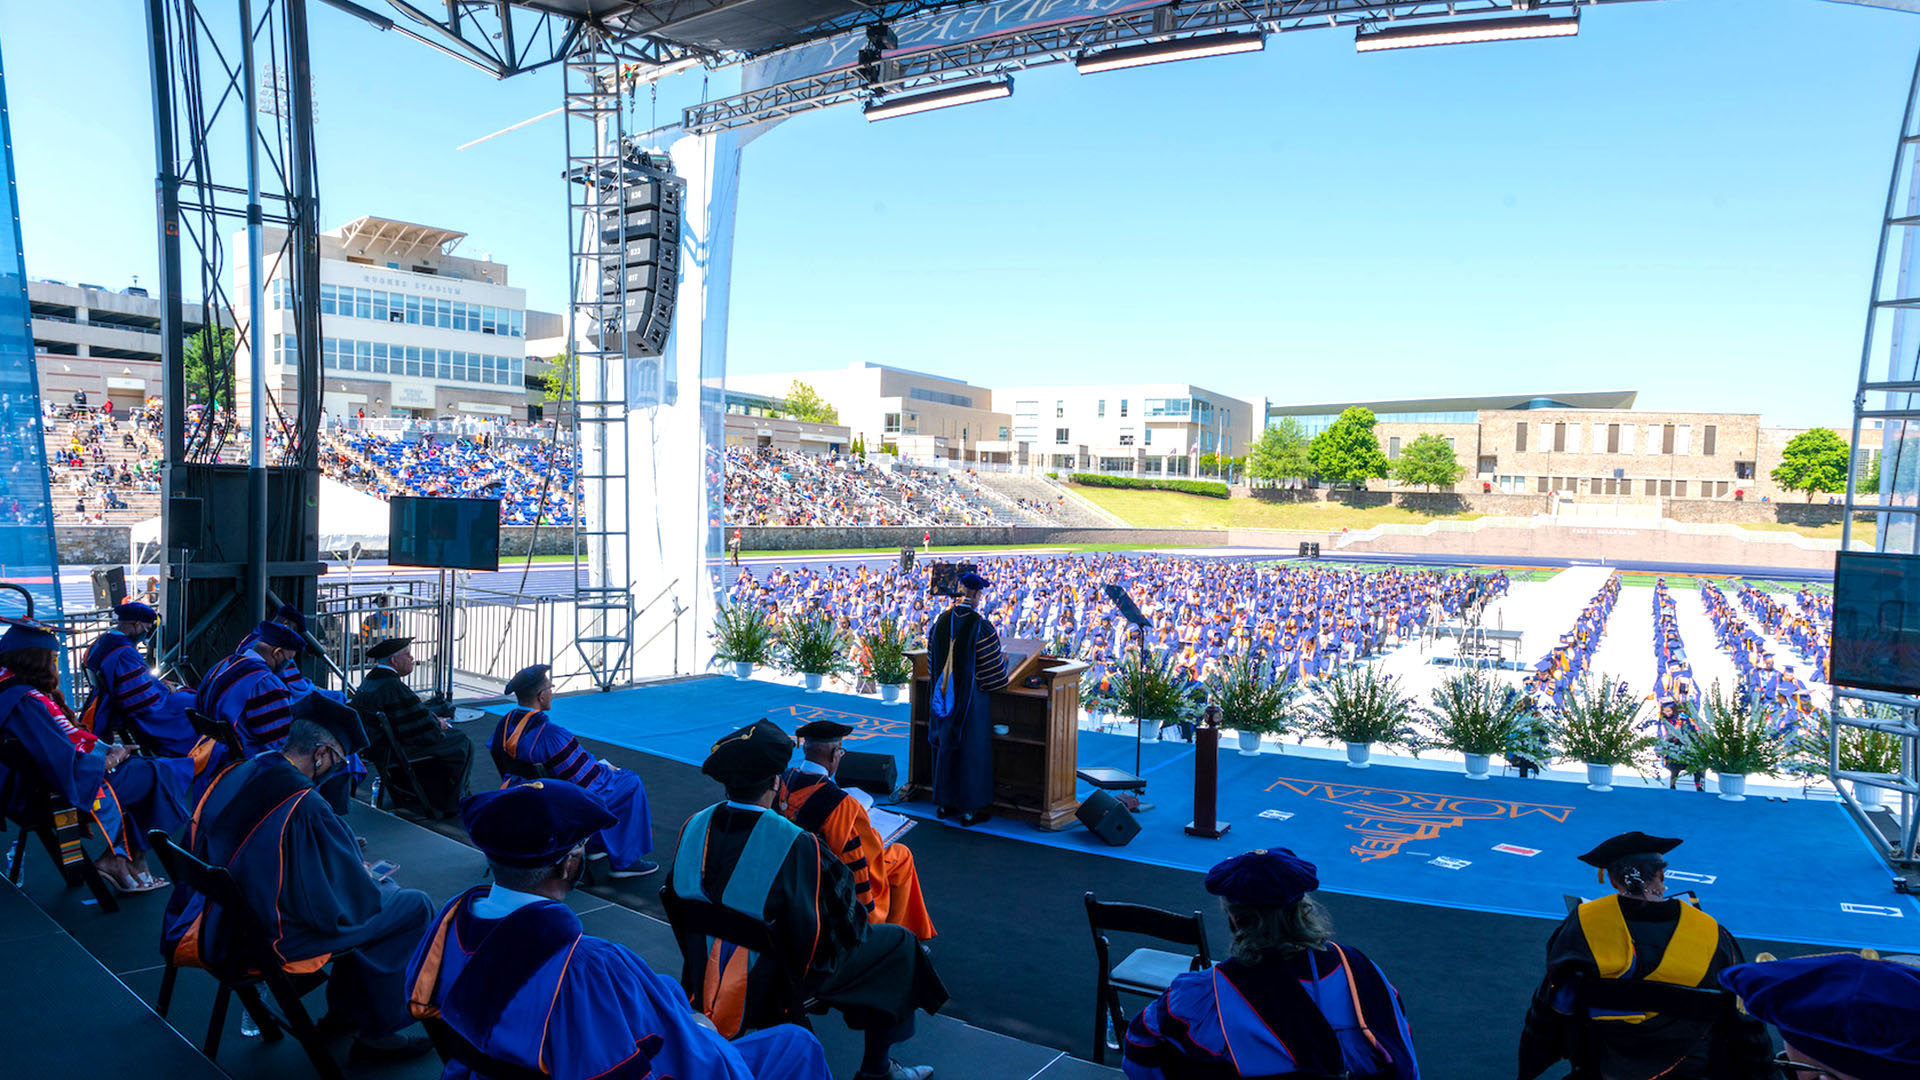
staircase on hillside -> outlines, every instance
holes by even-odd
[[[1040,513],[1021,511],[1023,518],[1036,524],[1072,527],[1110,527],[1120,523],[1118,519],[1105,516],[1078,499],[1069,496],[1063,504],[1060,499],[1063,490],[1040,477],[1013,473],[981,472],[977,477],[982,487],[991,490],[1010,503],[1021,499],[1059,508],[1057,512]]]

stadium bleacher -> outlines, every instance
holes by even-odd
[[[1027,510],[1019,501],[984,488],[975,476],[964,472],[907,465],[882,465],[846,455],[816,455],[782,450],[730,448],[726,454],[725,519],[728,524],[764,526],[992,526],[1054,522],[1039,509]]]
[[[503,524],[570,524],[577,469],[571,448],[563,444],[484,435],[387,435],[343,429],[322,432],[321,464],[326,475],[384,499],[396,496],[501,497]]]

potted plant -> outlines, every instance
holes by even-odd
[[[896,618],[889,616],[881,621],[876,629],[862,636],[862,654],[863,674],[878,684],[883,703],[893,705],[901,700],[901,689],[911,678],[911,666],[907,656],[907,639]]]
[[[1695,724],[1676,733],[1670,758],[1695,771],[1714,770],[1722,801],[1744,801],[1744,787],[1750,774],[1774,775],[1788,758],[1795,742],[1793,734],[1775,723],[1764,702],[1756,699],[1743,703],[1724,694],[1717,680],[1703,701]]]
[[[1199,709],[1188,684],[1175,673],[1170,653],[1142,658],[1138,650],[1131,650],[1115,670],[1109,682],[1109,699],[1114,711],[1133,717],[1137,724],[1155,723],[1157,729],[1190,721]]]
[[[1639,720],[1645,700],[1622,690],[1618,679],[1607,675],[1583,677],[1558,710],[1552,728],[1557,742],[1566,756],[1582,761],[1587,767],[1589,790],[1610,791],[1616,766],[1640,767],[1646,763],[1657,740]]]
[[[1103,674],[1100,678],[1090,683],[1083,683],[1081,699],[1095,728],[1106,729],[1108,714],[1117,715],[1123,711],[1114,698],[1112,693],[1113,675]]]
[[[764,612],[752,605],[726,605],[717,613],[711,637],[715,644],[715,659],[733,662],[736,678],[750,678],[756,665],[766,665],[772,663],[776,636],[772,624]]]
[[[1210,700],[1219,707],[1221,724],[1237,730],[1241,755],[1258,755],[1262,735],[1282,735],[1290,724],[1298,692],[1298,684],[1274,676],[1265,654],[1251,651],[1235,657],[1208,678],[1206,684]]]
[[[1488,780],[1491,755],[1521,753],[1534,758],[1541,752],[1527,712],[1525,699],[1481,669],[1469,669],[1447,678],[1430,692],[1429,703],[1420,709],[1433,729],[1432,745],[1463,754],[1468,780]]]
[[[790,617],[779,642],[783,665],[788,672],[802,674],[807,692],[816,692],[821,689],[826,676],[846,670],[847,642],[830,616],[821,610]]]
[[[1405,748],[1417,754],[1422,741],[1411,723],[1413,703],[1396,678],[1383,676],[1374,664],[1346,666],[1317,683],[1306,707],[1310,734],[1346,744],[1349,768],[1368,768],[1373,745]]]

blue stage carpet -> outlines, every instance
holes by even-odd
[[[1225,839],[1205,840],[1183,834],[1192,814],[1193,749],[1183,743],[1149,743],[1142,761],[1154,810],[1141,814],[1142,833],[1126,848],[1109,848],[1083,827],[1048,833],[1017,822],[994,819],[976,828],[1013,839],[1172,867],[1203,870],[1225,855],[1255,847],[1287,846],[1318,864],[1324,890],[1385,899],[1559,919],[1568,892],[1591,896],[1603,888],[1575,857],[1608,836],[1634,829],[1686,839],[1671,857],[1670,890],[1695,889],[1709,911],[1740,936],[1846,947],[1920,951],[1920,902],[1891,892],[1891,874],[1844,811],[1834,802],[1812,800],[1724,802],[1708,794],[1629,786],[1598,794],[1578,784],[1496,777],[1481,783],[1443,772],[1377,766],[1361,771],[1339,762],[1271,752],[1248,758],[1223,749],[1220,761],[1220,817],[1233,826]],[[717,738],[763,715],[788,729],[822,716],[855,726],[848,748],[893,754],[906,776],[908,706],[766,682],[700,679],[612,693],[568,696],[554,701],[553,716],[576,733],[697,765]],[[1131,738],[1081,731],[1080,764],[1133,765]],[[912,816],[932,818],[931,806],[899,806]]]

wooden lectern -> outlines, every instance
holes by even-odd
[[[1007,734],[993,734],[994,800],[990,810],[996,815],[1030,822],[1043,829],[1060,830],[1076,823],[1075,777],[1079,710],[1079,683],[1086,666],[1081,661],[1042,655],[1036,672],[1043,685],[1032,688],[1012,683],[990,695],[991,724],[1006,726]],[[921,650],[908,653],[912,666],[910,749],[906,797],[918,801],[932,798],[932,749],[928,741],[930,670],[927,652]]]

